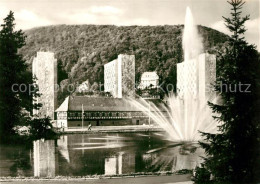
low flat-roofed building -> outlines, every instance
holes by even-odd
[[[129,101],[125,99],[114,98],[98,97],[73,96],[68,96],[56,111],[57,115],[57,127],[61,128],[80,127],[82,126],[82,116],[84,119],[83,126],[86,127],[90,124],[96,126],[106,126],[113,125],[111,126],[124,125],[135,125],[148,124],[148,116],[143,112],[139,110]],[[157,101],[153,101],[153,103],[158,104],[162,102],[158,100]]]

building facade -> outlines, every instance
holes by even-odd
[[[205,54],[200,54],[199,57],[194,59],[177,64],[177,88],[178,96],[183,99],[184,99],[186,95],[191,96],[195,99],[197,99],[203,104],[208,101],[209,101],[213,100],[216,96],[213,85],[215,83],[216,79],[216,56],[211,54],[203,53]]]
[[[158,87],[159,83],[159,77],[156,72],[144,72],[141,76],[141,81],[139,87],[140,89],[153,88],[154,88]]]
[[[135,56],[133,55],[126,55],[120,54],[117,59],[114,60],[104,65],[104,88],[105,92],[109,92],[116,98],[129,97],[133,97],[135,94]]]
[[[32,65],[32,70],[33,76],[35,76],[37,80],[36,81],[37,86],[38,85],[39,89],[39,93],[41,93],[41,96],[36,99],[36,103],[41,103],[42,107],[38,110],[34,110],[33,113],[35,116],[36,114],[41,117],[48,116],[52,119],[54,119],[54,112],[57,107],[57,91],[55,88],[57,84],[57,59],[54,58],[54,53],[50,52],[37,52],[37,56],[34,59]]]
[[[105,126],[130,125],[134,125],[149,124],[148,119],[147,112],[143,112],[139,110],[129,101],[124,99],[116,98],[95,97],[75,96],[74,97],[68,96],[61,105],[56,111],[57,115],[57,127],[62,128],[79,127],[83,126],[86,127],[90,124],[94,126]],[[158,99],[157,101],[153,101],[153,103],[158,104],[161,102]]]
[[[90,85],[89,80],[87,80],[85,81],[78,86],[77,89],[78,92],[82,93],[86,92],[90,90]]]
[[[115,97],[122,97],[122,93],[121,82],[119,79],[119,74],[117,73],[120,73],[118,64],[117,59],[116,59],[104,65],[104,90],[105,92],[109,92]]]

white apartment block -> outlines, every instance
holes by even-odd
[[[41,117],[48,116],[52,119],[54,119],[54,112],[57,107],[57,89],[56,91],[55,87],[57,84],[57,59],[54,58],[54,53],[50,52],[37,52],[37,57],[34,58],[32,65],[32,70],[33,76],[37,77],[36,84],[38,85],[39,89],[39,93],[41,93],[41,96],[36,98],[36,103],[41,103],[42,107],[38,110],[33,110],[33,114],[36,115],[36,114]]]
[[[212,85],[215,83],[216,79],[216,56],[211,54],[203,53],[205,54],[200,54],[197,58],[177,64],[177,89],[178,95],[181,99],[185,98],[186,95],[189,95],[196,99],[196,98],[200,100],[200,102],[204,103],[208,101],[209,100],[210,101],[215,98],[216,94],[215,93],[214,88]]]
[[[122,91],[119,89],[122,89],[121,85],[122,85],[120,80],[117,79],[119,78],[118,74],[120,71],[120,69],[118,65],[117,59],[116,59],[104,65],[104,86],[105,92],[109,92],[115,97],[123,98],[122,97]]]
[[[124,96],[134,96],[135,90],[135,56],[133,55],[126,55],[120,54],[117,59],[114,60],[104,65],[104,88],[105,92],[109,92],[116,98],[121,98]]]

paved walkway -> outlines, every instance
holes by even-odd
[[[64,132],[69,133],[77,133],[82,132],[86,133],[97,132],[136,132],[143,131],[141,132],[156,131],[162,131],[162,129],[161,128],[157,126],[141,125],[128,125],[124,126],[93,126],[91,127],[91,131],[88,131],[88,127],[73,127],[65,129],[64,128]]]
[[[44,183],[51,184],[67,184],[71,183],[78,184],[84,184],[82,183],[89,184],[193,184],[190,180],[190,175],[186,174],[188,175],[182,175],[162,176],[153,176],[137,177],[133,178],[133,177],[122,178],[102,179],[87,179],[67,180],[34,180],[14,181],[6,182],[1,181],[1,183],[12,184],[22,184],[29,183],[46,184]]]

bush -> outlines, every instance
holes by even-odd
[[[206,168],[202,167],[196,167],[194,172],[195,172],[193,179],[192,179],[195,183],[196,184],[205,184],[210,183],[210,173]]]
[[[30,125],[31,129],[30,130],[31,136],[33,140],[45,138],[43,139],[52,139],[56,137],[58,135],[53,131],[53,127],[50,121],[50,118],[48,117],[44,117],[46,118],[35,118],[30,121]]]

